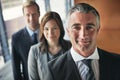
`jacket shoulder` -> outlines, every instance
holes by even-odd
[[[39,46],[40,48],[40,43],[38,43],[33,45],[30,47],[30,51],[31,49],[34,53],[34,55],[38,56],[39,51],[40,53]]]
[[[120,61],[120,54],[110,52],[102,49],[98,48],[98,52],[100,56],[100,57],[104,57],[114,59],[119,59]]]
[[[12,38],[19,38],[21,36],[23,36],[21,35],[25,32],[25,28],[22,29],[12,35]]]

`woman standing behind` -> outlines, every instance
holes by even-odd
[[[62,21],[58,13],[54,12],[49,12],[47,13],[43,16],[43,17],[41,21],[40,28],[40,42],[37,44],[31,47],[30,52],[29,50],[28,63],[28,69],[29,79],[32,80],[51,80],[49,79],[52,77],[48,76],[49,72],[47,64],[49,61],[61,55],[71,47],[71,43],[70,42],[63,39],[65,32],[63,26]]]

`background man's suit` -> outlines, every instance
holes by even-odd
[[[70,55],[70,51],[69,51],[67,52],[65,53],[67,54],[64,54],[61,56],[57,58],[53,61],[49,63],[49,67],[51,74],[53,78],[53,80],[81,80],[78,69],[75,63],[72,58],[71,53]],[[120,55],[117,55],[109,53],[100,49],[98,49],[99,57],[100,57],[99,61],[100,75],[100,80],[120,80]]]
[[[23,74],[24,80],[28,80],[28,76],[27,63],[28,56],[29,50],[32,44],[33,46],[34,43],[28,33],[27,29],[25,28],[16,33],[12,36],[12,62],[14,75],[14,79],[17,80],[22,80],[21,77],[22,79],[20,69],[20,62],[23,66],[23,72],[24,70]]]

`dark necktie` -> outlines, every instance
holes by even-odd
[[[85,59],[81,61],[88,67],[88,72],[86,74],[86,80],[95,80],[94,72],[93,72],[91,64],[91,59]]]
[[[37,38],[37,33],[33,33],[33,36],[32,34],[34,44],[38,43]]]

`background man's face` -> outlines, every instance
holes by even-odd
[[[28,26],[31,30],[34,30],[38,28],[39,22],[39,18],[40,14],[39,11],[38,11],[36,6],[28,6],[30,7],[25,7],[24,10],[24,16]]]

